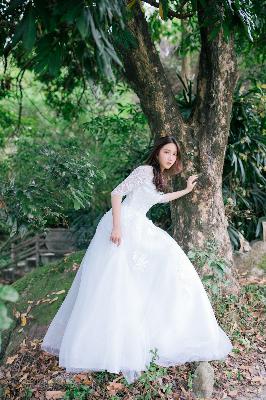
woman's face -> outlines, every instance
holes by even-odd
[[[162,172],[165,169],[169,169],[175,163],[177,156],[177,148],[175,144],[173,143],[167,143],[169,144],[165,144],[160,150],[158,156],[158,158]]]

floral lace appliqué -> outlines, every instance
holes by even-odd
[[[132,256],[133,264],[133,269],[137,270],[142,271],[146,269],[148,265],[148,261],[147,257],[143,254],[136,251],[135,250]]]

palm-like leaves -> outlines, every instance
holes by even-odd
[[[244,94],[239,93],[241,87],[239,83],[235,96],[233,107],[230,130],[223,174],[223,191],[226,205],[232,202],[234,207],[230,211],[229,216],[231,224],[245,236],[249,240],[262,234],[262,221],[265,219],[266,211],[265,173],[266,169],[266,137],[264,133],[265,121],[265,114],[261,106],[261,102],[263,98],[261,89],[257,86]],[[229,232],[232,243],[235,247],[235,232],[232,228]]]

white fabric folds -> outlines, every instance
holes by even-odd
[[[152,181],[153,175],[152,166],[144,165],[137,168],[112,193],[112,195],[127,195],[121,205],[121,220],[122,240],[119,247],[110,241],[112,226],[112,208],[104,214],[88,247],[68,294],[51,322],[41,345],[43,350],[59,357],[59,365],[70,372],[108,371],[114,373],[122,372],[128,383],[134,382],[149,366],[152,356],[151,350],[157,349],[158,357],[155,363],[162,366],[180,365],[190,361],[207,361],[224,359],[232,349],[232,342],[218,324],[207,294],[197,272],[187,256],[173,238],[147,218],[146,213],[154,204],[168,201],[167,195],[157,191]]]

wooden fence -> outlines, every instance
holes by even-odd
[[[47,248],[45,244],[45,233],[37,234],[33,236],[27,235],[23,240],[18,237],[12,239],[6,242],[6,245],[3,246],[1,250],[1,259],[7,261],[1,269],[2,276],[7,279],[13,280],[16,276],[14,275],[21,276],[31,267],[37,267],[43,263],[43,256],[47,259],[51,259],[56,256],[55,253],[50,252]]]

